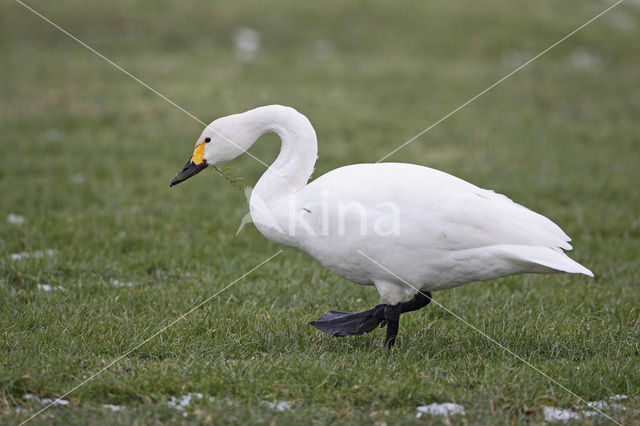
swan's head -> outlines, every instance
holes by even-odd
[[[241,114],[237,114],[217,119],[206,127],[198,139],[193,153],[182,169],[170,183],[170,186],[174,186],[195,175],[209,166],[216,166],[230,161],[243,153],[255,142],[256,136],[250,126],[241,126]]]

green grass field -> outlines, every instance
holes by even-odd
[[[248,208],[244,194],[211,170],[171,190],[168,184],[190,154],[202,126],[15,2],[0,3],[0,423],[20,423],[43,406],[24,394],[50,399],[62,395],[279,250],[249,225],[236,237],[236,230]],[[265,104],[291,105],[308,116],[318,132],[320,156],[314,177],[345,164],[375,161],[613,3],[603,1],[475,2],[390,2],[128,1],[96,2],[32,0],[30,5],[204,121]],[[596,272],[595,280],[580,276],[520,276],[465,286],[433,295],[439,302],[589,402],[624,393],[628,398],[603,411],[624,425],[640,423],[640,3],[628,0],[388,159],[438,168],[505,195],[555,220],[574,240],[573,258]],[[381,349],[383,330],[358,338],[332,339],[306,324],[331,309],[363,310],[379,302],[376,290],[340,280],[303,253],[288,249],[67,396],[68,405],[49,409],[30,424],[279,423],[542,424],[544,406],[583,411],[581,401],[435,305],[403,317],[398,344],[391,352]],[[240,61],[233,50],[233,34],[244,26],[259,32],[262,45],[253,62]],[[265,168],[246,155],[230,164],[229,174],[242,178],[241,186],[253,186]],[[416,417],[416,406],[452,401],[465,407],[466,415]],[[268,163],[278,154],[278,140],[271,134],[251,150]],[[192,392],[204,394],[182,411],[169,406],[170,399]],[[291,410],[276,411],[266,401],[292,401]],[[591,416],[575,423],[612,424],[604,416]],[[30,258],[12,259],[16,253],[30,253]],[[113,413],[104,403],[125,407]]]

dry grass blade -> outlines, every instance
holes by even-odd
[[[233,177],[228,175],[224,172],[222,168],[216,166],[212,166],[216,171],[219,174],[227,180],[227,181],[238,189],[242,191],[242,188],[239,182],[243,179],[240,177]],[[224,169],[229,170],[229,167]]]

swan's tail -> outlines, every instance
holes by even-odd
[[[534,271],[543,273],[548,272],[563,272],[583,274],[594,278],[594,274],[587,268],[570,258],[560,250],[546,247],[526,246],[517,246],[517,257],[519,261],[524,261],[535,266],[551,269],[551,271],[547,270]]]

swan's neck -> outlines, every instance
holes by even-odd
[[[259,195],[266,202],[275,198],[295,193],[305,186],[311,176],[317,157],[317,140],[315,132],[311,124],[307,118],[292,108],[275,105],[253,109],[245,113],[247,122],[257,132],[256,139],[263,134],[271,132],[275,133],[281,138],[281,148],[280,153],[274,162],[259,180],[254,189],[254,193]]]
[[[295,246],[296,240],[292,230],[292,216],[295,216],[298,192],[306,185],[312,173],[317,157],[317,141],[315,131],[307,118],[292,108],[275,105],[258,108],[241,114],[246,121],[243,123],[255,139],[265,133],[274,132],[281,138],[281,150],[275,161],[261,177],[252,192],[249,204],[251,216],[258,230],[270,239],[283,244]]]

